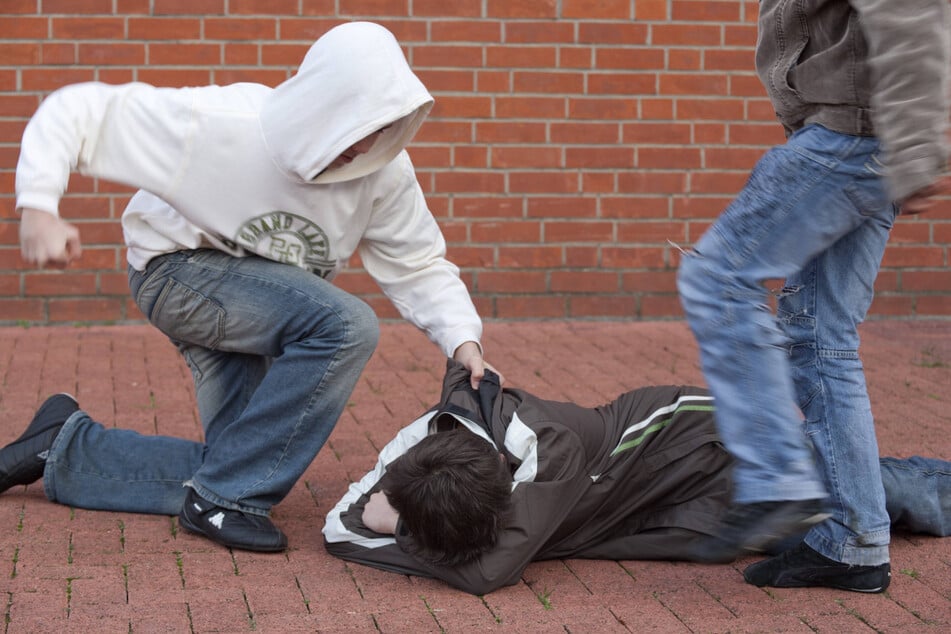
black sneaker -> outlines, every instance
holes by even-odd
[[[203,536],[214,542],[230,548],[261,552],[281,552],[287,548],[287,537],[265,516],[253,515],[221,507],[200,497],[190,486],[182,510],[179,515],[179,524],[189,531]]]
[[[868,593],[880,593],[889,587],[890,579],[890,563],[878,565],[851,565],[835,561],[820,554],[804,543],[800,543],[798,546],[782,554],[750,565],[744,571],[744,577],[747,582],[755,586],[788,587],[828,587],[843,590]]]
[[[699,539],[692,544],[690,555],[692,560],[708,563],[727,563],[748,552],[760,552],[792,536],[805,534],[810,527],[830,517],[823,499],[763,502],[734,506],[726,512],[718,536]]]
[[[49,397],[40,407],[31,422],[21,436],[0,450],[0,493],[14,486],[31,484],[42,477],[50,448],[68,418],[79,409],[78,403],[71,395],[63,393]]]

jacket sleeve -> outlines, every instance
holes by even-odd
[[[385,195],[375,202],[372,219],[364,234],[359,250],[363,265],[406,320],[420,328],[450,358],[458,346],[467,341],[481,342],[482,323],[456,266],[447,260],[445,240],[426,203],[408,155],[403,151],[384,171],[387,182]]]
[[[24,130],[16,175],[17,208],[31,207],[57,215],[59,202],[65,191],[71,170],[160,194],[175,181],[183,168],[190,130],[192,93],[189,89],[156,88],[141,82],[115,86],[96,82],[89,82],[64,87],[50,94],[42,103]]]
[[[403,429],[381,450],[375,467],[359,481],[351,484],[347,492],[327,515],[323,531],[325,548],[332,554],[343,559],[388,570],[410,574],[416,572],[412,559],[398,548],[394,536],[374,533],[363,524],[362,513],[370,494],[377,490],[388,465],[427,435],[429,422],[436,411],[430,411]]]
[[[951,54],[951,25],[947,0],[906,0],[900,3],[889,0],[848,0],[857,11],[869,48],[869,57],[873,78],[872,102],[875,130],[884,147],[885,175],[892,198],[899,201],[938,180],[945,168],[949,155],[947,132],[949,112],[949,58]]]

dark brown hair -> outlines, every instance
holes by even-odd
[[[463,428],[429,435],[388,466],[384,486],[385,493],[392,507],[399,513],[403,526],[412,536],[408,549],[419,558],[437,565],[452,566],[472,560],[495,545],[510,498],[512,480],[508,470],[498,451],[487,441]]]

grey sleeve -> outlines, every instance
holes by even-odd
[[[951,63],[951,22],[948,0],[848,0],[859,15],[859,21],[869,46],[869,58],[873,79],[872,99],[873,119],[877,134],[884,147],[885,176],[892,199],[900,201],[939,179],[947,165],[949,150],[947,135],[949,112],[949,67]]]

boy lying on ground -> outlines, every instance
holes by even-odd
[[[350,489],[329,514],[323,531],[327,550],[337,557],[394,572],[437,578],[472,594],[483,594],[517,582],[530,561],[558,558],[647,559],[684,560],[693,540],[711,534],[731,500],[730,455],[722,448],[713,420],[714,401],[705,389],[686,386],[647,387],[628,392],[609,404],[593,408],[541,399],[519,389],[501,389],[495,376],[487,372],[477,391],[472,389],[465,368],[449,360],[440,404],[401,430],[381,452],[376,467]],[[951,535],[951,462],[917,457],[906,459],[882,458],[881,467],[892,524],[908,530],[942,536]],[[846,566],[812,553],[805,568],[777,567],[771,558],[746,568],[746,581],[759,586],[793,587],[819,585],[865,592],[882,592],[890,579],[876,567]]]

